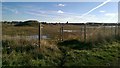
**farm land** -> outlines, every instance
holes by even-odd
[[[38,35],[39,33],[38,22],[29,22],[25,24],[11,23],[2,22],[2,48],[3,46],[2,53],[2,65],[5,66],[119,66],[120,62],[120,45],[120,31],[119,24],[115,25],[116,24],[109,24],[105,25],[101,24],[91,24],[93,25],[87,24],[81,24],[59,23],[42,23],[41,26],[41,36],[43,36],[40,41],[40,48],[38,45]],[[32,35],[32,39],[31,37]]]

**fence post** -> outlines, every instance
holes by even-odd
[[[112,30],[113,26],[111,24],[111,37],[113,35],[112,32]]]
[[[63,24],[61,22],[60,27],[60,40],[62,43],[63,39]]]
[[[115,22],[115,38],[116,40],[116,36],[117,28],[117,24]]]
[[[103,24],[104,28],[104,35],[105,37],[106,33],[105,30],[106,32],[105,25],[105,24]]]
[[[118,21],[118,37],[120,37],[120,25]]]
[[[63,41],[63,25],[62,23],[61,30],[61,41]]]
[[[84,23],[84,42],[86,42],[86,23]]]
[[[39,29],[38,40],[39,47],[40,49],[41,39],[41,24],[39,22],[38,26],[39,24],[39,28],[38,31]]]
[[[83,27],[81,25],[80,32],[81,38],[80,36],[81,39],[80,40],[84,39],[81,37],[83,37],[82,34],[83,31],[82,30]]]

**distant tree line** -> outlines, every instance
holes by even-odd
[[[68,21],[65,23],[60,23],[62,22],[56,23],[58,22],[54,23],[50,23],[44,22],[39,22],[35,20],[29,20],[27,21],[22,21],[24,22],[20,21],[10,21],[12,22],[6,21],[2,21],[2,23],[7,24],[9,24],[17,26],[29,26],[38,25],[38,23],[49,25],[62,25],[60,24],[65,25],[83,25],[87,24],[85,25],[98,26],[96,25],[100,26],[99,25],[109,26],[120,25],[120,23],[98,23],[94,22],[80,23],[74,23],[76,22],[72,23],[68,23]]]
[[[47,22],[39,22],[35,20],[29,20],[27,21],[22,21],[24,22],[20,21],[10,21],[12,22],[8,21],[2,21],[3,24],[10,24],[16,26],[27,26],[38,25],[38,23],[45,24],[47,24]]]
[[[22,23],[22,21],[10,21],[12,22],[8,21],[2,21],[3,24],[15,24]]]

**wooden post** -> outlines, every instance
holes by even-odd
[[[105,24],[103,24],[104,27],[104,36],[106,36],[106,32],[105,31],[106,31],[105,26]]]
[[[118,37],[120,37],[120,24],[118,22]]]
[[[117,24],[115,24],[115,38],[116,38],[117,26]]]
[[[38,37],[38,41],[39,47],[40,49],[40,45],[41,41],[40,43],[41,39],[41,27],[39,22],[38,26],[39,24],[39,28],[38,31],[39,29],[38,33],[39,31]]]
[[[63,41],[63,24],[61,24],[60,32],[61,36],[60,40]]]
[[[81,27],[80,30],[80,37],[81,39],[80,40],[84,39],[81,37],[83,37],[82,34],[82,26],[79,27]]]
[[[86,42],[86,23],[84,23],[84,42]]]
[[[119,39],[119,23],[117,23],[117,36]]]
[[[112,30],[113,26],[111,24],[111,38],[113,34],[112,35]]]

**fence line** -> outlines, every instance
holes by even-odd
[[[83,26],[80,26],[80,36],[82,36],[82,33],[84,30],[83,37],[84,37],[84,42],[86,42],[87,40],[88,35],[90,36],[90,35],[94,35],[95,32],[100,31],[101,32],[103,30],[103,33],[99,33],[99,34],[102,34],[103,36],[111,36],[114,35],[115,37],[119,36],[119,25],[118,24],[115,24],[115,26],[114,25],[105,25],[105,24],[99,25],[97,26],[97,29],[96,26],[93,26],[93,28],[90,29],[88,28],[90,25],[85,23],[83,28]],[[64,35],[64,31],[63,30],[64,30],[64,28],[62,24],[61,28],[60,28],[60,35],[61,37],[60,37],[61,41],[64,41],[63,37],[64,38],[63,34]],[[88,31],[88,29],[90,30],[93,29],[93,32],[88,34],[87,30]],[[94,36],[92,37],[93,38]],[[103,29],[102,28],[103,27]],[[113,32],[113,31],[115,31]],[[99,29],[99,30],[98,29]],[[102,30],[101,30],[102,29]],[[101,30],[101,31],[100,30]]]
[[[88,40],[94,41],[96,39],[97,35],[102,35],[103,37],[108,36],[112,36],[116,38],[118,36],[120,36],[120,28],[119,24],[111,25],[104,25],[106,24],[96,25],[94,24],[90,25],[86,23],[85,23],[81,25],[77,25],[73,27],[72,26],[74,25],[69,25],[61,23],[62,24],[58,24],[54,25],[57,27],[58,26],[59,27],[59,31],[58,32],[56,31],[58,37],[61,42],[67,39],[67,38],[64,37],[67,36],[69,36],[69,34],[73,35],[72,34],[75,36],[80,36],[78,38],[83,41],[86,42]],[[41,27],[42,27],[41,23],[39,23],[38,28],[38,38],[39,39],[35,38],[39,41],[37,42],[40,48],[41,41],[42,39],[42,34],[41,36],[42,31]],[[74,28],[78,29],[76,31],[68,32],[67,32],[65,33],[65,29],[68,28],[71,30],[75,29],[74,30],[76,29]],[[23,37],[24,38],[28,39],[29,38],[31,37]],[[13,37],[13,39],[17,39],[17,37]],[[70,26],[71,27],[66,27],[66,26]],[[57,36],[55,34],[52,35]],[[20,34],[21,38],[22,38],[22,36]],[[80,28],[75,28],[78,27]],[[53,28],[52,26],[51,28]],[[55,27],[54,29],[56,29]],[[67,35],[66,34],[67,33]]]

